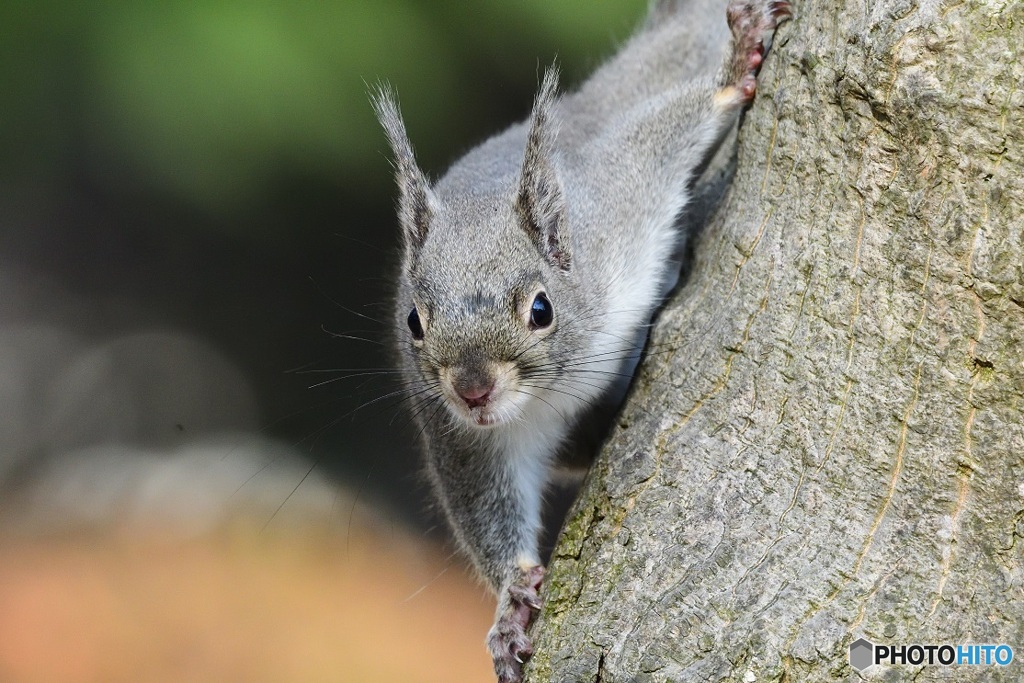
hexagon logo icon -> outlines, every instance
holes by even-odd
[[[859,671],[861,671],[869,667],[873,664],[873,651],[874,647],[871,642],[863,638],[860,638],[850,644],[849,649],[849,660],[852,667]]]

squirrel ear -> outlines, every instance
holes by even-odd
[[[554,119],[554,108],[557,102],[558,68],[553,65],[547,69],[533,107],[519,187],[516,198],[516,205],[521,217],[523,226],[542,254],[550,263],[564,270],[569,270],[571,266],[571,256],[566,224],[566,207],[561,185],[553,161],[557,131],[557,123]]]
[[[414,251],[419,249],[425,241],[432,216],[434,212],[435,201],[426,176],[418,167],[395,96],[388,86],[380,86],[371,97],[376,114],[388,138],[394,157],[393,165],[400,192],[398,210],[407,248]]]

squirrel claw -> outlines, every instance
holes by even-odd
[[[544,567],[536,566],[522,571],[506,589],[500,599],[497,619],[488,636],[487,643],[493,659],[496,674],[500,683],[521,683],[523,666],[533,654],[533,648],[526,631],[542,604],[538,594],[544,575]]]
[[[733,63],[728,76],[730,81],[742,94],[743,101],[750,102],[756,91],[756,77],[769,50],[773,31],[780,23],[791,16],[791,4],[785,0],[777,0],[768,3],[758,2],[754,0],[733,0],[728,7],[727,14],[728,22],[734,39]]]

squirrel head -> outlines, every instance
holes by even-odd
[[[564,364],[580,354],[586,343],[577,321],[585,307],[575,280],[565,198],[555,164],[557,70],[551,67],[545,74],[527,126],[522,164],[513,172],[468,181],[464,178],[434,188],[416,163],[397,104],[387,90],[375,97],[375,108],[391,144],[399,189],[398,212],[404,247],[395,321],[405,365],[416,373],[407,389],[422,401],[444,402],[457,421],[480,429],[517,420],[540,404],[556,410],[570,393],[558,389]]]

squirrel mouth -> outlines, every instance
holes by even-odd
[[[491,400],[484,404],[471,407],[463,403],[450,402],[450,407],[459,417],[473,427],[488,429],[503,424],[505,421],[502,411],[495,410],[497,401]]]
[[[492,426],[498,423],[499,419],[493,414],[480,412],[472,417],[478,426]]]
[[[445,399],[450,413],[459,420],[473,427],[488,428],[500,424],[503,420],[499,412],[494,410],[496,401],[491,398],[477,405],[469,405],[453,391],[445,391]]]
[[[453,368],[443,368],[439,373],[443,390],[451,412],[471,426],[485,429],[506,423],[515,412],[515,402],[508,392],[513,385],[512,367],[508,364],[501,364],[490,362],[484,369],[477,372],[469,372],[460,366]]]
[[[471,408],[463,406],[462,409],[464,414],[470,422],[479,427],[490,427],[501,423],[501,418],[491,409],[491,403]]]

